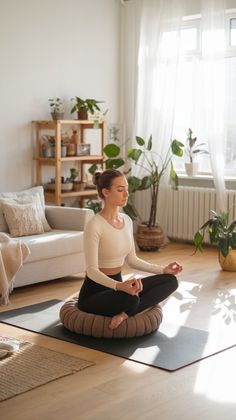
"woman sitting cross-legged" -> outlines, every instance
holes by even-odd
[[[112,317],[110,328],[115,329],[128,317],[141,312],[165,299],[178,288],[178,283],[175,275],[182,271],[182,266],[175,261],[165,267],[147,262],[137,257],[135,250],[133,235],[133,222],[126,214],[120,213],[119,209],[126,205],[128,197],[128,184],[124,175],[118,170],[109,169],[102,172],[97,172],[94,176],[94,182],[97,188],[99,196],[103,199],[103,209],[91,219],[85,227],[84,236],[84,242],[86,266],[86,276],[79,294],[78,306],[81,311]],[[143,278],[132,278],[123,282],[121,273],[124,262],[136,269],[149,272],[154,274]]]

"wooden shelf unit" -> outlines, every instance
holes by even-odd
[[[35,155],[34,159],[36,166],[36,185],[43,185],[42,176],[43,166],[55,166],[55,193],[53,192],[45,191],[45,201],[53,203],[60,206],[63,198],[78,197],[80,198],[80,206],[83,207],[83,200],[90,198],[97,198],[97,193],[96,189],[87,189],[80,191],[75,191],[61,192],[61,186],[62,166],[64,162],[76,162],[79,166],[80,174],[80,178],[83,183],[85,180],[85,170],[84,165],[98,163],[103,169],[105,157],[103,152],[106,142],[106,122],[104,121],[100,122],[95,128],[99,128],[101,131],[100,146],[101,144],[101,154],[95,155],[79,155],[65,157],[61,157],[61,141],[62,127],[69,126],[78,126],[79,136],[81,144],[85,143],[84,138],[84,130],[94,128],[94,123],[88,120],[49,120],[51,121],[44,120],[32,121],[35,134]],[[54,130],[55,134],[55,157],[46,158],[41,156],[41,136],[43,130]]]

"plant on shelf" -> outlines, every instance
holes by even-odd
[[[219,261],[222,268],[227,271],[236,271],[236,220],[229,222],[229,215],[230,211],[219,214],[212,210],[211,211],[212,216],[207,220],[194,235],[194,239],[195,251],[203,251],[203,244],[205,233],[206,232],[208,233],[211,244],[215,244],[218,248],[219,252]],[[235,253],[231,252],[235,249]]]
[[[142,138],[136,135],[137,148],[128,148],[128,159],[144,170],[145,172],[144,176],[140,177],[129,175],[127,179],[129,187],[129,197],[128,202],[124,210],[132,219],[139,222],[138,230],[142,231],[142,235],[147,237],[145,239],[146,245],[137,240],[140,249],[147,250],[154,250],[160,247],[160,242],[163,242],[164,236],[161,232],[161,228],[156,224],[157,206],[158,194],[160,181],[165,172],[169,170],[171,184],[176,190],[178,187],[178,176],[174,169],[172,160],[173,156],[183,157],[183,152],[184,144],[176,140],[172,140],[169,147],[164,160],[155,152],[152,149],[152,136],[146,141]],[[143,221],[135,205],[135,192],[149,189],[151,194],[151,203],[148,221]],[[106,168],[112,168],[117,169],[124,165],[124,160],[119,156],[120,152],[120,148],[115,144],[109,144],[104,147],[104,152],[107,158],[105,161]],[[97,169],[96,163],[89,168],[90,173],[95,173]],[[156,230],[158,238],[155,244],[154,236]],[[128,175],[132,169],[130,169],[124,174]]]
[[[51,98],[50,97],[49,102],[51,113],[51,117],[52,115],[53,120],[59,120],[64,118],[64,111],[63,104],[62,100],[58,97],[56,98]]]
[[[96,112],[94,111],[99,111],[101,110],[98,104],[104,102],[102,101],[98,101],[94,99],[87,99],[83,100],[83,99],[77,96],[76,96],[70,100],[72,100],[75,102],[74,105],[71,110],[71,114],[77,111],[79,120],[87,120],[88,118],[88,112],[92,114],[92,115]]]
[[[62,192],[66,192],[71,191],[73,187],[73,183],[71,182],[70,178],[66,178],[66,180],[63,175],[61,178],[61,190]],[[53,178],[51,178],[50,183],[49,182],[46,186],[46,190],[54,192],[56,188],[55,179]]]
[[[80,191],[84,189],[84,187],[85,183],[81,181],[75,180],[77,179],[79,175],[79,171],[75,168],[70,168],[70,176],[67,180],[73,184],[73,190],[76,191]]]
[[[191,176],[195,176],[198,172],[199,162],[195,162],[195,159],[196,155],[203,154],[208,154],[208,151],[205,149],[206,143],[202,142],[204,143],[197,144],[197,137],[193,137],[193,132],[191,128],[189,128],[187,132],[187,136],[185,148],[185,154],[187,155],[189,162],[185,162],[185,168],[187,175]]]
[[[55,149],[56,139],[55,135],[43,135],[42,138],[43,141],[42,148],[43,157],[55,157]],[[67,151],[68,139],[68,135],[66,134],[62,134],[61,143],[61,156],[64,157],[67,155]]]

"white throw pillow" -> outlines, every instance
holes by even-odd
[[[4,202],[9,202],[9,204],[19,203],[26,204],[35,203],[38,211],[39,217],[43,225],[44,231],[47,232],[51,230],[51,228],[46,220],[44,207],[45,205],[44,198],[43,187],[39,186],[40,187],[34,187],[30,189],[18,192],[12,193],[0,193],[0,231],[5,232],[9,232],[8,226],[6,222],[2,211],[1,204]]]
[[[37,207],[35,203],[27,204],[16,204],[18,203],[11,204],[8,202],[2,203],[2,208],[10,233],[12,237],[17,237],[30,235],[39,234],[43,233],[44,231],[43,225],[38,215]]]

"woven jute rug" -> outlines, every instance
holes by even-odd
[[[27,342],[21,343],[19,351],[8,355],[4,358],[0,360],[0,401],[8,399],[25,392],[67,375],[73,374],[93,365],[94,363],[79,358],[55,351]]]

